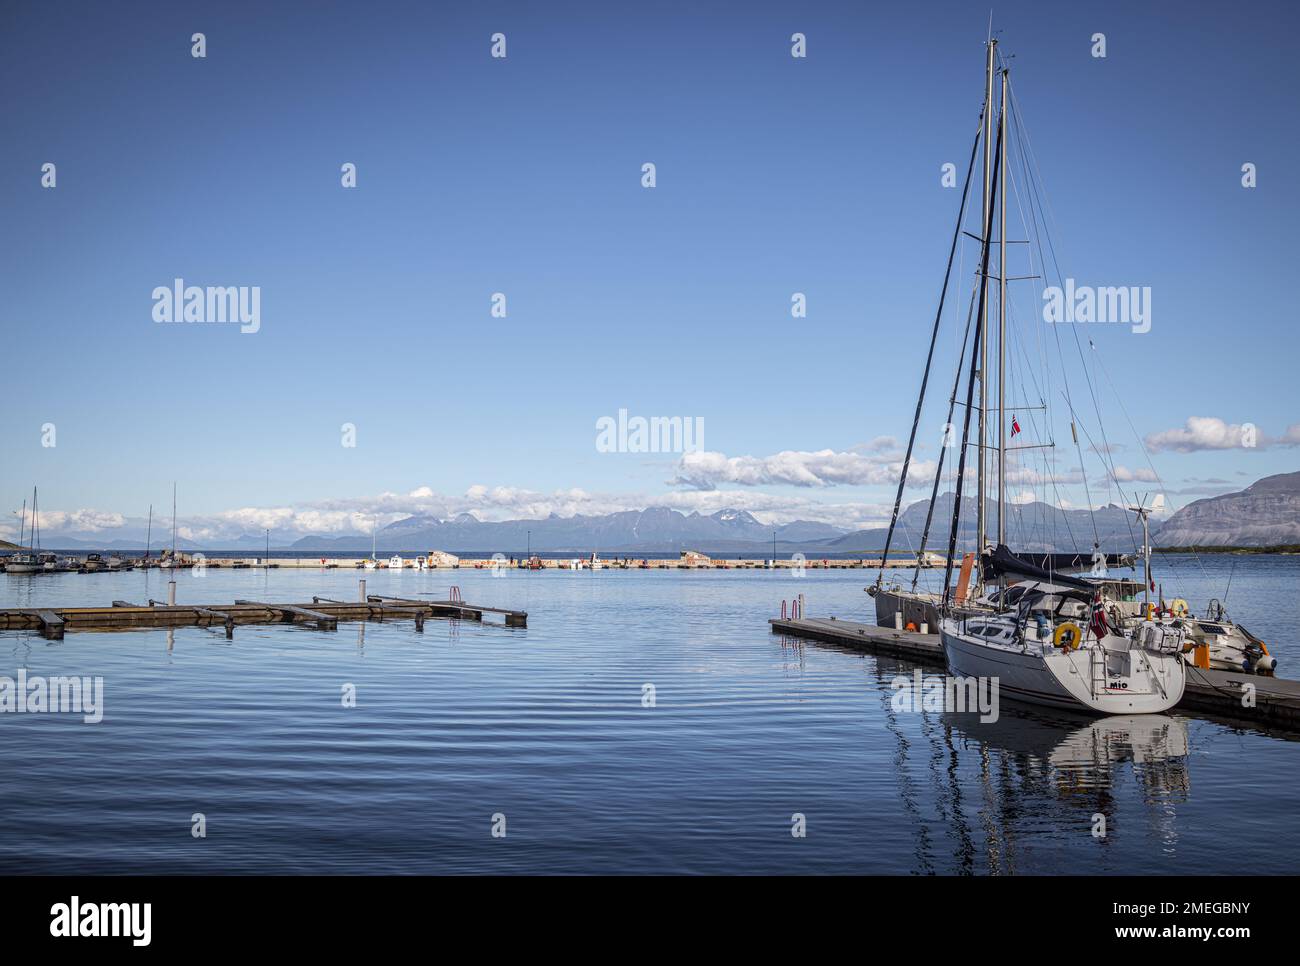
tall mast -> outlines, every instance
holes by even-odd
[[[986,540],[985,506],[987,487],[986,469],[987,457],[987,432],[986,428],[988,352],[988,301],[984,299],[981,306],[980,330],[983,334],[976,349],[979,354],[979,394],[977,498],[976,554],[982,554]],[[992,181],[992,143],[993,139],[992,98],[995,55],[997,41],[990,38],[987,43],[986,92],[984,107],[984,152],[982,222],[983,230],[987,233],[991,226],[990,212]],[[986,251],[991,239],[984,237],[983,242]],[[983,583],[982,572],[978,582]],[[986,279],[981,279],[982,286]]]
[[[171,553],[173,560],[173,565],[175,564],[176,546],[176,483],[174,480],[173,487],[173,511],[172,532]]]
[[[987,217],[980,231],[984,239],[982,246],[979,273],[979,301],[967,383],[962,439],[960,447],[956,477],[956,486],[945,570],[942,609],[947,612],[951,588],[951,578],[956,549],[961,510],[961,502],[965,477],[967,447],[969,442],[971,414],[974,409],[974,392],[979,360],[978,347],[985,338],[982,328],[988,294],[988,274],[991,246],[989,242],[992,228]],[[1000,163],[1003,145],[1000,136],[997,147],[998,164]]]
[[[1006,543],[1005,517],[1006,513],[1006,412],[1005,401],[1006,325],[1006,188],[1005,180],[1006,156],[1005,148],[1008,70],[1004,68],[1001,73],[1001,103],[999,121],[999,135],[1004,145],[997,172],[1000,213],[999,244],[999,330],[998,353],[998,519],[997,538],[999,546]]]
[[[20,519],[20,536],[19,543],[20,549],[23,545],[23,540],[26,532],[25,521],[26,498],[23,499],[22,512]]]
[[[149,558],[151,539],[152,504],[149,508],[149,514],[147,528],[147,536],[145,558],[146,562]]]

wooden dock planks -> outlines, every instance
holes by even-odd
[[[1188,667],[1186,688],[1177,710],[1184,712],[1200,712],[1219,717],[1250,722],[1260,727],[1300,732],[1300,680]],[[821,641],[858,650],[904,657],[932,666],[947,667],[939,635],[918,633],[835,619],[792,619],[772,618],[769,622],[774,633]]]
[[[317,597],[308,604],[282,603],[238,600],[232,604],[201,605],[152,602],[147,606],[116,599],[109,607],[22,608],[0,609],[0,630],[36,630],[53,639],[61,639],[65,631],[109,631],[171,627],[224,625],[228,639],[236,625],[311,622],[321,629],[335,630],[339,621],[414,620],[419,631],[428,617],[481,620],[483,612],[504,614],[507,627],[527,627],[525,612],[450,601],[424,601],[399,598],[373,597],[364,601],[346,602]]]
[[[49,639],[58,640],[64,638],[65,624],[63,619],[57,612],[50,610],[39,610],[35,612],[40,623],[41,635]]]
[[[282,620],[286,622],[292,622],[295,617],[302,617],[316,622],[319,629],[326,630],[337,630],[338,619],[334,616],[298,605],[274,604],[257,601],[235,599],[235,604],[260,607],[283,615]]]

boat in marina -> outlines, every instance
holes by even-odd
[[[1183,653],[1185,638],[1180,628],[1147,620],[1131,630],[1109,627],[1099,594],[1082,582],[1067,584],[1036,583],[1023,592],[1016,610],[978,617],[944,617],[939,630],[950,672],[960,677],[997,678],[1001,693],[1032,703],[1109,715],[1159,713],[1174,707],[1182,697],[1186,681]]]
[[[18,575],[30,575],[46,572],[39,548],[39,532],[36,488],[34,486],[32,499],[33,513],[31,526],[28,530],[25,509],[27,504],[25,499],[21,516],[19,542],[20,546],[25,532],[28,542],[26,549],[7,558],[5,562],[6,573]]]
[[[177,518],[176,513],[176,485],[174,481],[173,488],[173,510],[171,547],[162,549],[157,565],[160,569],[167,570],[176,569],[183,565],[181,559],[178,555],[176,549]]]
[[[366,570],[372,571],[377,569],[379,565],[376,555],[377,537],[377,519],[372,521],[372,553],[368,559],[363,560],[362,567]]]
[[[978,148],[983,143],[983,199],[978,270],[948,410],[950,434],[964,368],[967,372],[942,594],[919,592],[916,588],[884,587],[883,568],[873,590],[878,622],[938,630],[950,673],[962,677],[997,680],[1002,694],[1032,703],[1095,714],[1122,715],[1160,713],[1180,701],[1186,682],[1184,651],[1191,649],[1183,627],[1153,619],[1149,606],[1139,608],[1130,591],[1123,607],[1105,596],[1112,566],[1134,566],[1132,556],[1103,554],[1098,540],[1087,554],[1017,553],[1008,546],[1008,450],[1042,450],[1043,478],[1051,478],[1051,433],[1038,429],[1039,443],[1008,446],[1007,365],[1008,322],[1007,211],[1009,68],[998,64],[996,39],[987,43],[985,99],[953,241],[884,554],[887,559],[896,527],[957,244]],[[975,552],[965,554],[954,586],[953,569],[961,523],[968,451],[976,453]],[[1150,582],[1150,549],[1147,517],[1152,508],[1135,506],[1143,527],[1144,601]],[[919,553],[924,552],[944,465],[941,453]],[[1079,449],[1078,416],[1070,407],[1070,435]],[[993,281],[997,283],[996,330],[990,325]],[[989,269],[995,239],[999,254],[995,273]],[[990,501],[997,512],[995,529],[987,518]],[[1000,102],[995,108],[995,77],[1000,83]],[[1021,432],[1019,422],[1013,418],[1010,436]],[[996,500],[989,500],[992,479],[996,478]],[[1023,132],[1016,130],[1016,145],[1023,143]],[[978,415],[978,428],[972,433],[972,417]]]
[[[42,572],[42,568],[33,553],[21,552],[9,556],[5,562],[6,573],[20,575],[33,574]]]
[[[1244,627],[1229,618],[1223,604],[1217,599],[1211,599],[1203,617],[1192,616],[1181,607],[1182,601],[1175,601],[1164,611],[1153,615],[1155,619],[1179,628],[1186,634],[1185,659],[1195,667],[1268,675],[1275,674],[1278,663],[1265,643]]]

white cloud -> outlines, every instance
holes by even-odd
[[[1122,465],[1116,465],[1114,469],[1114,477],[1117,482],[1158,482],[1157,474],[1149,468],[1140,468],[1136,470],[1131,470],[1127,467]]]
[[[903,465],[901,458],[855,452],[840,452],[827,449],[813,452],[785,451],[766,457],[729,457],[719,452],[698,452],[684,454],[678,464],[676,477],[670,483],[704,490],[726,483],[744,486],[789,485],[800,487],[827,487],[841,485],[866,485],[897,484]],[[937,465],[931,461],[918,461],[914,459],[909,470],[909,483],[919,486],[930,484]]]
[[[82,509],[67,511],[41,509],[39,516],[39,529],[52,531],[59,530],[79,530],[96,532],[121,528],[124,524],[126,518],[120,513],[110,512],[91,509]],[[27,524],[31,525],[31,512],[29,506],[27,514]]]
[[[1290,425],[1280,437],[1271,437],[1259,432],[1250,424],[1231,424],[1217,417],[1189,417],[1183,427],[1152,433],[1146,436],[1146,444],[1152,452],[1171,451],[1185,453],[1234,449],[1261,449],[1272,446],[1294,447],[1300,445],[1300,423]],[[1253,435],[1254,446],[1247,445]]]
[[[273,543],[283,543],[309,534],[362,535],[417,513],[445,520],[466,512],[484,521],[601,515],[650,507],[667,507],[681,512],[709,514],[727,507],[750,511],[761,523],[777,525],[801,518],[852,529],[886,524],[892,504],[865,502],[823,502],[799,495],[781,495],[748,488],[675,490],[657,494],[640,492],[593,493],[577,487],[543,492],[518,487],[475,484],[461,494],[443,494],[422,486],[404,495],[386,492],[371,497],[343,498],[296,506],[240,507],[211,514],[183,516],[177,522],[177,535],[186,541],[214,545],[271,530]],[[146,519],[90,510],[41,510],[43,543],[56,547],[58,535],[90,540],[97,531],[113,529],[104,539],[145,540]],[[170,521],[153,520],[154,547],[170,541]],[[17,541],[18,530],[17,507],[11,521],[0,520],[0,536]]]

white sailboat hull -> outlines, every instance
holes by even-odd
[[[1177,655],[1162,655],[1135,648],[1122,654],[1127,666],[1122,672],[1097,648],[1066,651],[1050,647],[1041,652],[1035,643],[1024,651],[988,644],[958,630],[958,622],[946,620],[941,623],[941,636],[950,672],[961,677],[997,678],[1000,694],[1030,703],[1102,714],[1144,714],[1166,712],[1181,700],[1185,684],[1185,671]]]

